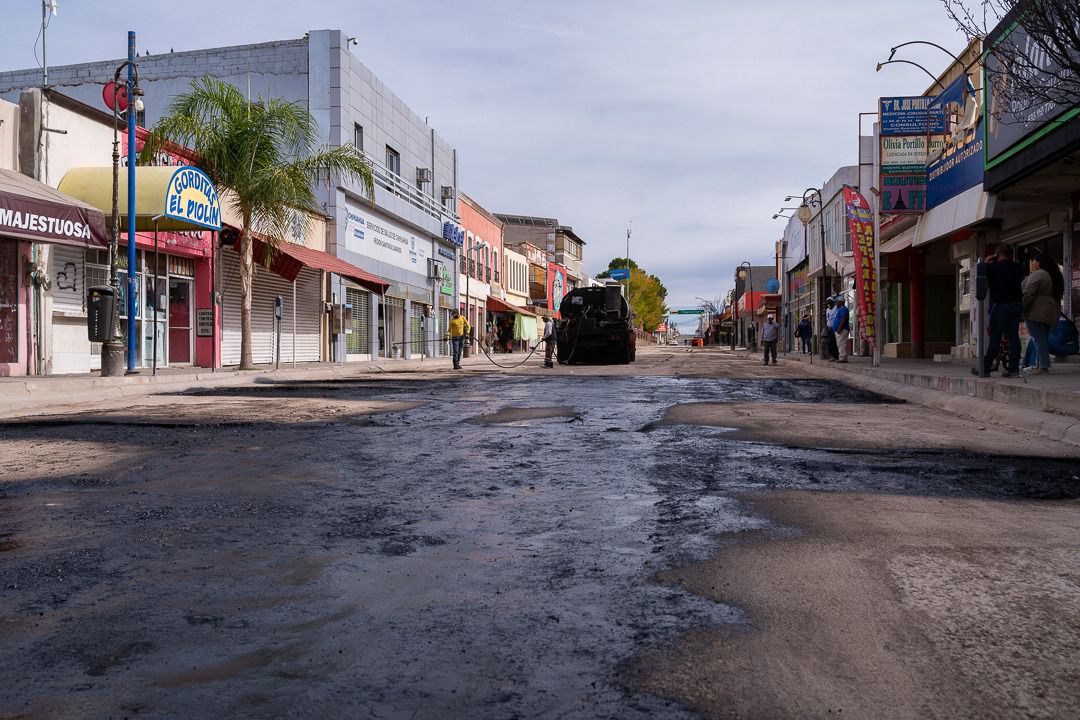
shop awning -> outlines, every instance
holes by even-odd
[[[916,234],[916,226],[913,225],[895,236],[890,238],[882,243],[879,252],[882,254],[889,254],[899,252],[911,247]]]
[[[159,231],[185,231],[208,229],[206,223],[165,216],[178,213],[169,212],[170,195],[178,199],[183,195],[184,207],[207,208],[209,213],[216,216],[220,227],[220,204],[216,190],[206,181],[207,187],[185,186],[179,193],[174,186],[170,194],[170,184],[177,173],[205,177],[198,169],[182,166],[139,166],[135,168],[136,231],[150,232],[155,229],[154,217],[162,216],[157,224]],[[61,191],[107,214],[112,213],[112,167],[78,167],[69,171],[57,186]],[[126,169],[121,169],[118,186],[118,206],[121,216],[121,229],[127,231],[128,186]]]
[[[519,313],[526,316],[535,317],[539,316],[535,313],[523,308],[512,305],[490,295],[487,299],[487,310],[494,312],[511,313]]]
[[[328,253],[292,243],[285,243],[277,246],[274,251],[276,255],[270,265],[270,269],[290,282],[294,280],[303,266],[337,274],[353,281],[381,295],[390,287],[390,282],[379,277]],[[268,247],[267,243],[257,238],[253,238],[253,257],[258,262],[262,262]]]
[[[917,247],[948,236],[959,229],[966,228],[993,217],[996,201],[994,197],[983,191],[983,186],[980,184],[967,190],[926,212],[920,217],[912,245]]]
[[[44,242],[76,246],[82,248],[104,246],[108,244],[104,213],[90,205],[15,171],[0,169],[0,235],[35,242]]]

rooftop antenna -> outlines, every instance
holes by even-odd
[[[58,13],[58,9],[59,5],[57,0],[42,0],[42,27],[41,31],[42,41],[42,55],[43,89],[48,86],[48,70],[46,48],[46,32],[49,25],[49,12],[54,18]]]

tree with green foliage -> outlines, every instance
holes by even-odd
[[[198,164],[215,185],[224,203],[229,202],[242,220],[239,238],[241,314],[241,368],[253,368],[251,318],[253,267],[252,236],[255,232],[273,248],[285,243],[297,216],[305,224],[309,213],[319,213],[314,183],[321,175],[359,182],[369,197],[374,193],[371,165],[352,144],[329,148],[321,145],[316,123],[304,105],[274,98],[249,100],[236,87],[209,76],[191,81],[191,91],[176,97],[166,114],[151,131],[141,155],[143,163],[163,149],[176,145],[192,149]]]
[[[649,274],[632,259],[622,258],[613,258],[610,262],[607,270],[595,275],[599,279],[609,278],[611,271],[630,268],[630,294],[629,303],[632,313],[645,331],[652,333],[667,314],[665,301],[668,291],[657,276]]]

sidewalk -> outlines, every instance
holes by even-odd
[[[813,373],[850,381],[857,378],[859,386],[980,420],[1030,429],[1042,435],[1080,445],[1080,365],[1073,357],[1071,362],[1055,362],[1049,374],[1003,379],[997,372],[985,379],[971,374],[975,360],[938,361],[882,358],[880,366],[875,368],[869,357],[850,357],[847,364],[826,362],[816,357],[809,364],[808,356],[788,353],[785,360],[803,363]]]
[[[132,375],[104,378],[98,373],[67,375],[16,377],[0,377],[0,419],[29,415],[59,405],[70,406],[162,392],[179,392],[193,388],[277,381],[330,379],[391,372],[433,372],[450,370],[452,361],[446,357],[411,360],[378,360],[346,363],[310,363],[284,364],[276,371],[272,365],[261,365],[252,370],[241,371],[234,367],[212,370],[196,367],[160,368],[154,376],[149,369]],[[477,359],[484,361],[483,356],[474,356],[467,363],[471,366]]]

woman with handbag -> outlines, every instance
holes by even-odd
[[[1030,370],[1030,374],[1048,374],[1050,365],[1049,338],[1050,329],[1057,321],[1060,311],[1060,302],[1064,292],[1064,279],[1058,266],[1048,254],[1034,249],[1029,254],[1029,274],[1022,283],[1023,303],[1023,315],[1031,342],[1035,342],[1035,354],[1034,363]]]

